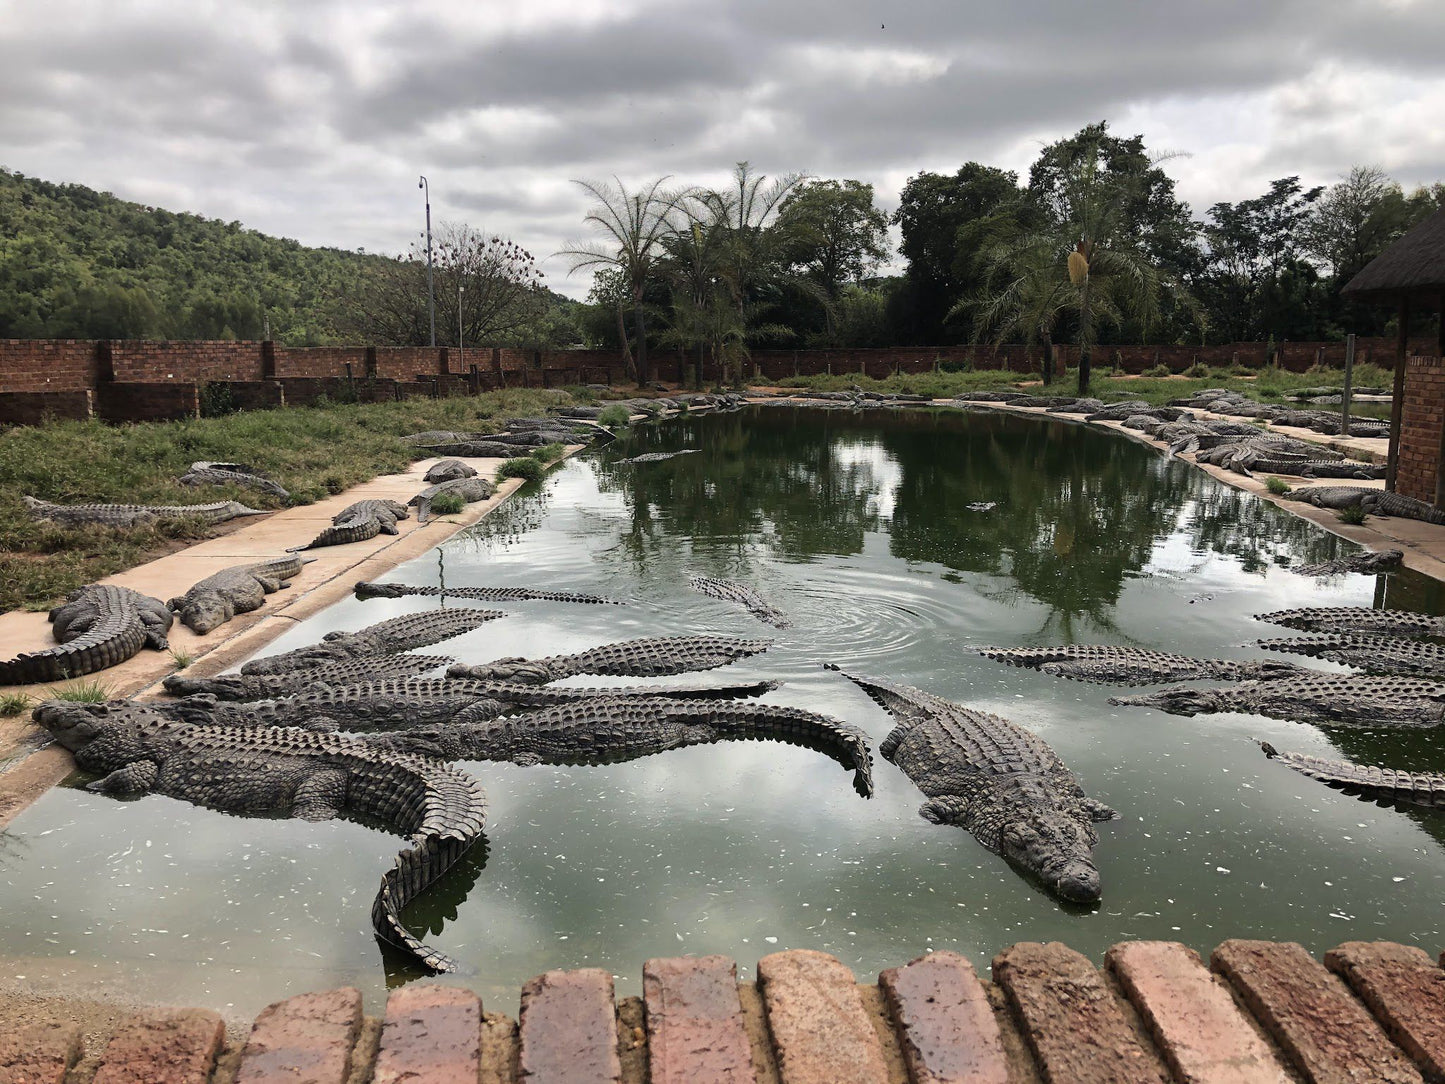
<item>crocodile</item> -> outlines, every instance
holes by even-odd
[[[1409,518],[1435,524],[1445,523],[1445,512],[1423,501],[1378,489],[1344,486],[1314,486],[1294,489],[1283,495],[1283,499],[1302,501],[1321,508],[1342,509],[1359,507],[1364,513],[1385,517]]]
[[[128,527],[151,524],[163,519],[190,517],[197,518],[209,524],[215,524],[246,516],[270,514],[265,510],[250,508],[236,501],[225,501],[194,505],[83,504],[77,505],[60,505],[24,495],[23,502],[35,518],[49,520],[67,526],[85,526]]]
[[[197,725],[241,725],[298,726],[311,729],[355,731],[360,730],[402,729],[486,720],[521,709],[535,709],[604,697],[669,697],[679,699],[729,699],[759,696],[777,688],[780,682],[765,680],[728,685],[639,686],[610,688],[544,687],[471,679],[439,678],[407,678],[366,681],[343,685],[314,685],[284,698],[237,703],[212,696],[193,696],[157,704],[155,708],[169,717]]]
[[[1361,726],[1434,727],[1445,721],[1445,683],[1407,676],[1374,677],[1313,672],[1305,676],[1247,682],[1224,688],[1207,689],[1176,687],[1145,695],[1109,698],[1112,705],[1153,707],[1172,714],[1189,716],[1225,712],[1254,713],[1291,721]]]
[[[454,441],[429,445],[419,445],[414,448],[415,453],[420,457],[512,458],[518,450],[515,446],[503,442],[470,440],[472,441]]]
[[[1391,801],[1437,808],[1445,807],[1445,774],[1412,772],[1288,752],[1280,752],[1268,742],[1259,742],[1261,750],[1269,758],[1280,762],[1298,772],[1332,787],[1371,801]]]
[[[1367,551],[1331,560],[1300,566],[1294,569],[1299,574],[1314,576],[1331,576],[1354,573],[1372,575],[1395,571],[1401,567],[1403,560],[1403,550],[1384,550],[1380,551]]]
[[[325,635],[323,642],[247,662],[240,668],[243,675],[275,674],[314,667],[325,663],[354,658],[393,654],[431,645],[472,631],[484,623],[505,616],[501,611],[463,607],[432,610],[400,616],[368,626],[355,632],[336,631]]]
[[[265,595],[287,587],[303,566],[316,560],[293,555],[262,562],[230,567],[197,582],[184,595],[169,599],[168,607],[179,615],[181,622],[198,634],[205,635],[237,614],[255,610],[263,606]]]
[[[1348,460],[1271,458],[1268,450],[1260,449],[1234,457],[1228,468],[1237,473],[1252,477],[1255,473],[1285,475],[1304,478],[1344,478],[1361,480],[1380,479],[1385,477],[1386,468],[1384,464],[1367,463]]]
[[[161,717],[141,704],[101,705],[51,700],[34,709],[34,719],[72,753],[80,769],[101,775],[87,788],[121,799],[156,793],[225,812],[253,816],[292,817],[315,821],[341,817],[382,825],[412,842],[384,875],[371,912],[375,933],[428,971],[454,970],[453,960],[421,943],[401,922],[400,912],[445,873],[484,833],[486,797],[479,781],[457,769],[432,759],[374,748],[350,736],[268,728],[199,728]]]
[[[790,628],[791,624],[786,615],[756,593],[753,589],[735,581],[691,574],[688,578],[689,588],[716,599],[741,605],[761,621],[780,629]]]
[[[289,492],[277,482],[251,467],[241,464],[204,461],[192,462],[188,470],[178,479],[179,484],[191,486],[210,484],[215,485],[232,484],[257,488],[284,500],[289,497]]]
[[[229,675],[207,678],[176,674],[167,676],[163,683],[167,692],[177,697],[205,695],[228,701],[255,701],[287,696],[325,686],[333,687],[373,680],[399,679],[413,677],[455,662],[455,658],[444,656],[428,656],[400,653],[345,659],[308,668],[267,675]]]
[[[359,581],[353,589],[357,599],[388,598],[418,595],[462,598],[484,601],[545,601],[590,604],[627,605],[623,601],[593,594],[512,587],[461,587],[451,588]]]
[[[458,459],[453,458],[443,460],[433,465],[424,475],[424,481],[433,484],[465,478],[475,477],[478,473],[474,468]]]
[[[701,449],[684,449],[679,451],[669,452],[659,452],[645,453],[632,457],[618,460],[617,465],[623,465],[643,464],[664,461],[683,455],[698,453]]]
[[[398,535],[397,521],[407,519],[409,515],[407,508],[398,502],[386,499],[364,499],[348,506],[332,518],[332,526],[325,529],[306,545],[290,548],[291,552],[368,540],[381,533]]]
[[[1265,649],[1320,658],[1372,672],[1386,674],[1403,674],[1445,680],[1445,646],[1396,637],[1383,636],[1327,634],[1309,638],[1260,639],[1257,646]]]
[[[449,676],[534,684],[544,684],[577,674],[633,676],[658,676],[715,668],[767,650],[773,643],[769,640],[750,640],[711,636],[675,636],[639,639],[605,644],[575,654],[532,659],[509,657],[478,665],[456,664],[448,669]]]
[[[466,504],[486,500],[493,496],[496,490],[492,482],[483,478],[474,476],[450,480],[433,485],[416,494],[407,502],[409,506],[415,506],[418,511],[418,523],[425,523],[428,519],[431,502],[437,497],[444,494],[450,494],[458,497]]]
[[[1003,648],[983,647],[974,649],[979,655],[1014,666],[1035,668],[1052,675],[1094,683],[1125,685],[1145,685],[1179,680],[1268,678],[1305,674],[1306,670],[1293,664],[1269,660],[1199,659],[1171,653],[1110,645],[1067,645],[1056,647]]]
[[[873,795],[871,758],[865,734],[857,727],[795,707],[705,701],[664,696],[618,697],[603,689],[600,697],[560,704],[539,711],[441,727],[413,729],[368,739],[376,747],[455,760],[510,761],[519,765],[614,763],[688,746],[731,740],[776,740],[822,751],[853,772],[854,789],[865,798]]]
[[[1255,615],[1256,619],[1303,631],[1347,634],[1357,632],[1409,637],[1445,637],[1445,618],[1411,611],[1357,607],[1316,607],[1290,609]]]
[[[919,813],[933,824],[956,824],[1064,901],[1095,904],[1101,897],[1100,877],[1091,857],[1099,838],[1093,824],[1117,818],[1117,812],[1085,795],[1076,778],[1048,744],[1029,731],[1001,717],[964,707],[910,686],[840,671],[897,721],[895,727],[879,746],[879,753],[902,769],[927,797]]]
[[[53,635],[61,646],[22,654],[10,660],[0,660],[0,685],[57,681],[99,671],[129,659],[147,646],[159,651],[169,649],[167,634],[174,619],[162,601],[124,587],[91,584],[68,593],[66,601],[49,612]]]

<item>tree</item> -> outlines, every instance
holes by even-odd
[[[774,227],[783,247],[783,257],[789,267],[815,283],[827,300],[824,311],[830,345],[836,345],[836,310],[844,285],[859,283],[890,254],[887,239],[888,217],[874,205],[873,186],[854,180],[822,180],[799,184],[782,201]]]
[[[1337,283],[1341,285],[1405,231],[1411,221],[1411,208],[1400,186],[1379,168],[1372,166],[1354,166],[1344,179],[1324,192],[1306,218],[1301,221],[1300,239],[1302,250],[1326,265]]]
[[[625,284],[633,313],[637,342],[636,376],[645,383],[652,382],[653,374],[648,358],[644,299],[649,277],[663,251],[662,243],[670,231],[669,217],[687,192],[667,192],[662,186],[671,178],[660,178],[631,193],[615,176],[612,183],[574,182],[597,201],[584,220],[604,236],[605,241],[575,244],[559,253],[570,260],[574,271],[586,269],[616,269]],[[625,333],[622,337],[625,360],[630,368],[632,364]],[[619,325],[622,321],[622,311],[618,308]]]

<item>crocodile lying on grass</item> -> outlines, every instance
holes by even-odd
[[[163,679],[164,688],[173,696],[210,696],[227,701],[256,701],[288,696],[322,687],[335,687],[363,682],[415,677],[455,662],[455,658],[444,656],[428,656],[399,653],[394,654],[362,656],[274,674],[229,675],[209,678],[172,674]]]
[[[1112,705],[1152,707],[1175,715],[1189,715],[1228,712],[1255,713],[1285,720],[1355,726],[1406,727],[1435,727],[1445,720],[1445,683],[1406,676],[1374,677],[1313,672],[1303,677],[1290,677],[1258,682],[1247,682],[1224,688],[1204,689],[1180,687],[1143,695],[1109,698]]]
[[[514,587],[496,587],[488,588],[466,587],[449,588],[360,581],[353,588],[357,599],[388,598],[411,596],[436,596],[462,598],[491,602],[502,601],[546,601],[588,604],[604,604],[627,605],[620,600],[584,593],[542,590]]]
[[[791,624],[786,615],[764,599],[748,586],[734,581],[699,575],[689,575],[688,580],[689,588],[716,599],[741,605],[761,621],[780,629],[790,628]]]
[[[463,607],[432,610],[404,615],[371,625],[355,632],[329,632],[320,643],[249,661],[241,667],[242,675],[277,674],[355,658],[394,654],[431,645],[472,631],[484,623],[506,615],[499,611]]]
[[[168,650],[167,633],[174,619],[162,601],[123,587],[92,584],[70,592],[65,602],[48,613],[58,646],[0,661],[0,684],[25,684],[63,680],[99,671],[129,659],[147,645],[156,650]]]
[[[265,510],[250,508],[236,501],[225,501],[194,505],[79,504],[63,506],[24,495],[22,499],[34,518],[49,520],[67,526],[83,526],[128,527],[154,523],[162,519],[197,518],[209,524],[216,524],[240,517],[270,514]]]
[[[986,647],[972,649],[985,657],[1014,666],[1035,668],[1056,676],[1096,683],[1126,685],[1144,685],[1176,680],[1270,678],[1307,672],[1297,665],[1270,660],[1253,661],[1218,659],[1198,659],[1172,653],[1110,645],[1066,645],[1057,647],[1006,648]]]
[[[289,497],[289,492],[277,482],[251,467],[241,464],[204,461],[192,462],[188,470],[177,481],[184,485],[217,485],[232,484],[257,488],[284,500]]]
[[[1325,634],[1309,638],[1262,639],[1256,642],[1260,648],[1320,658],[1380,674],[1399,674],[1445,680],[1445,646],[1396,637],[1381,636]]]
[[[544,684],[577,674],[629,676],[657,676],[712,669],[767,650],[773,643],[769,640],[750,640],[711,636],[672,636],[609,643],[571,655],[529,659],[513,657],[478,665],[454,665],[448,669],[449,676],[534,684]]]
[[[431,484],[436,484],[449,481],[477,476],[477,472],[474,468],[458,459],[453,458],[443,460],[433,465],[424,475],[424,480]]]
[[[348,506],[332,518],[332,526],[325,529],[306,545],[292,548],[291,552],[368,540],[382,533],[393,535],[399,534],[396,523],[409,517],[406,506],[388,499],[364,499]]]
[[[368,739],[376,747],[458,760],[510,761],[519,765],[609,763],[627,761],[681,747],[731,740],[776,740],[821,751],[853,772],[856,792],[865,797],[873,796],[871,761],[865,734],[854,726],[798,708],[774,705],[739,704],[662,696],[618,697],[599,689],[604,695],[519,715],[434,728],[409,730]]]
[[[679,699],[731,699],[759,696],[778,687],[779,682],[766,680],[728,685],[643,686],[610,688],[559,688],[457,678],[408,678],[365,681],[347,685],[313,686],[283,698],[237,703],[210,696],[192,696],[179,701],[158,703],[155,708],[170,717],[196,725],[296,726],[310,729],[351,731],[413,728],[479,722],[522,709],[531,710],[605,697],[669,697]]]
[[[1417,773],[1287,752],[1281,753],[1268,742],[1259,742],[1261,750],[1272,760],[1277,760],[1298,772],[1334,788],[1370,801],[1392,801],[1438,808],[1445,807],[1445,775],[1434,773]]]
[[[467,504],[490,499],[497,489],[491,481],[475,476],[471,476],[438,483],[423,490],[409,499],[408,505],[416,507],[418,511],[418,523],[425,523],[428,518],[431,502],[439,496],[446,494],[454,495]]]
[[[1357,633],[1374,633],[1393,636],[1416,637],[1445,637],[1445,618],[1410,611],[1356,607],[1315,607],[1290,609],[1255,615],[1256,619],[1303,631],[1344,634]]]
[[[238,614],[256,610],[264,604],[265,595],[286,588],[304,565],[315,559],[292,556],[227,568],[196,583],[184,595],[169,599],[168,607],[178,614],[181,622],[198,634],[205,635]]]
[[[1294,489],[1283,495],[1283,499],[1301,501],[1319,507],[1340,510],[1359,507],[1364,513],[1384,517],[1409,518],[1435,524],[1445,523],[1445,512],[1423,501],[1378,489],[1344,486],[1315,486]]]
[[[966,708],[909,686],[840,671],[896,720],[896,726],[879,747],[880,754],[900,767],[928,798],[919,811],[931,823],[956,825],[970,832],[985,848],[1000,855],[1063,900],[1079,903],[1096,903],[1101,897],[1100,878],[1091,856],[1098,840],[1093,824],[1118,817],[1112,809],[1085,795],[1074,775],[1045,741],[1006,719]]]
[[[1399,550],[1368,551],[1322,562],[1297,567],[1293,570],[1303,575],[1318,576],[1331,576],[1354,573],[1372,575],[1398,570],[1402,566],[1403,552]]]
[[[293,817],[316,821],[340,817],[381,824],[412,841],[385,875],[371,912],[376,935],[406,952],[416,963],[433,972],[453,969],[450,958],[424,945],[401,924],[400,912],[482,837],[486,811],[485,793],[477,780],[448,765],[427,758],[378,749],[349,736],[266,728],[200,728],[169,720],[139,704],[100,705],[51,700],[34,709],[34,719],[74,754],[78,767],[101,776],[87,788],[119,798],[161,794],[225,812],[254,816]]]

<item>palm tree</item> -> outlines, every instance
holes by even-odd
[[[637,377],[646,384],[654,377],[648,360],[644,298],[647,283],[662,252],[662,243],[671,231],[670,216],[687,193],[662,188],[669,178],[664,176],[630,193],[616,176],[611,183],[573,181],[597,201],[584,220],[606,237],[604,242],[576,243],[558,253],[571,261],[572,270],[613,268],[620,273],[632,306],[637,347]],[[619,298],[619,323],[625,360],[631,364]]]

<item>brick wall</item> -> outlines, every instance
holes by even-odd
[[[1396,492],[1430,502],[1434,501],[1442,425],[1445,420],[1445,361],[1438,357],[1416,356],[1407,359],[1405,392],[1402,414],[1399,457],[1396,478]]]
[[[0,339],[0,392],[74,391],[94,388],[98,378],[96,342],[88,340],[28,340]]]
[[[262,343],[253,341],[113,341],[99,344],[100,378],[106,379],[105,361],[109,358],[109,378],[117,381],[135,383],[152,383],[176,381],[200,384],[215,380],[256,380],[262,378]]]
[[[51,419],[84,420],[90,417],[92,412],[92,392],[88,390],[66,390],[62,391],[30,391],[0,392],[0,424],[17,425],[34,425]]]
[[[106,421],[124,422],[157,421],[199,417],[199,386],[193,382],[166,381],[162,382],[110,382],[99,385],[94,394],[95,415]]]

